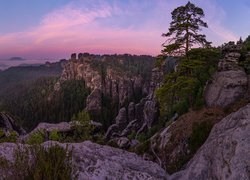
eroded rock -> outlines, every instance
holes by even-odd
[[[182,180],[194,179],[192,180],[209,179],[234,180],[239,179],[246,180],[250,178],[249,170],[250,158],[249,150],[250,148],[250,103],[236,112],[229,115],[222,120],[214,126],[208,138],[205,143],[201,147],[197,153],[188,164],[185,170],[179,172],[173,175],[172,175],[170,179],[175,180],[179,179]]]

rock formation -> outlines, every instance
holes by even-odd
[[[224,46],[222,50],[223,50],[224,55],[225,54],[223,59],[221,59],[218,65],[218,72],[217,72],[212,76],[212,80],[207,86],[205,93],[205,98],[206,102],[209,107],[213,106],[226,107],[245,95],[247,88],[247,77],[246,73],[243,68],[238,65],[239,59],[241,55],[240,52],[241,48],[241,44],[239,44],[235,45],[234,42],[230,42],[230,43]]]
[[[76,170],[77,179],[87,179],[91,180],[108,179],[122,179],[126,180],[131,179],[149,179],[162,180],[167,179],[167,175],[161,167],[155,163],[148,161],[143,160],[142,158],[135,154],[118,149],[106,146],[103,146],[89,142],[90,141],[86,141],[82,143],[74,143],[62,144],[54,142],[47,142],[41,145],[47,147],[55,143],[66,149],[66,145],[69,149],[73,149],[72,157],[73,159],[73,166],[75,166]],[[0,146],[0,157],[3,157],[9,161],[13,161],[13,156],[16,148],[30,147],[27,145],[19,145],[12,143],[2,143]],[[3,172],[2,172],[1,174],[7,174]]]
[[[140,103],[135,104],[134,102],[130,102],[127,108],[128,116],[125,116],[126,108],[123,107],[120,111],[116,119],[119,119],[114,125],[110,126],[105,136],[108,140],[109,139],[113,137],[123,137],[128,135],[134,132],[138,134],[147,130],[151,128],[153,124],[157,121],[159,113],[159,109],[157,101],[154,92],[156,88],[160,86],[161,81],[163,77],[163,72],[158,68],[154,68],[152,71],[152,75],[149,88],[149,95],[145,98],[141,99]],[[122,118],[123,125],[121,126],[119,122]],[[124,116],[123,115],[121,119],[121,111],[123,112]]]
[[[4,112],[0,112],[0,129],[2,129],[5,133],[6,135],[13,131],[17,133],[18,135],[22,135],[26,134],[25,130],[17,124],[13,118],[8,114]]]
[[[59,89],[62,82],[67,80],[78,79],[76,80],[82,79],[86,82],[86,86],[90,88],[92,92],[88,98],[86,107],[88,111],[92,111],[96,112],[101,109],[101,98],[103,95],[111,98],[114,102],[118,103],[119,108],[125,105],[126,102],[137,96],[142,96],[148,93],[147,87],[146,87],[148,83],[146,79],[136,72],[131,72],[134,67],[130,69],[129,65],[124,65],[124,58],[132,58],[131,62],[136,62],[133,59],[139,58],[138,63],[142,63],[139,60],[143,61],[145,57],[126,55],[117,56],[119,55],[108,56],[104,55],[104,56],[93,55],[85,53],[80,53],[78,56],[79,59],[76,59],[76,54],[72,54],[72,56],[68,63],[64,65],[63,71],[59,81],[55,86],[55,90]],[[149,68],[151,68],[150,62],[153,65],[153,58],[148,56],[144,56],[148,59]]]
[[[222,120],[214,126],[206,142],[201,147],[197,153],[188,164],[184,170],[172,175],[170,179],[175,180],[179,179],[182,180],[191,179],[195,180],[206,179],[219,179],[223,180],[234,179],[250,179],[249,169],[250,159],[249,148],[250,150],[250,103],[236,112],[229,115]]]

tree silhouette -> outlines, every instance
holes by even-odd
[[[171,14],[172,14],[172,21],[170,25],[169,29],[167,33],[163,33],[162,36],[168,38],[164,44],[163,42],[163,48],[162,53],[169,55],[180,55],[187,54],[187,53],[193,45],[209,46],[210,46],[211,42],[206,41],[206,36],[203,34],[198,34],[202,27],[208,28],[208,24],[201,19],[205,16],[203,10],[203,9],[200,8],[189,2],[184,6],[181,6],[173,10]]]

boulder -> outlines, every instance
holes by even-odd
[[[209,107],[214,106],[225,107],[233,103],[237,100],[245,95],[247,88],[247,77],[246,73],[242,70],[229,70],[231,71],[226,71],[216,72],[212,77],[212,81],[207,87],[205,91],[205,97],[206,103]]]
[[[55,131],[62,133],[66,133],[71,131],[72,130],[71,125],[71,123],[67,122],[53,123],[46,123],[42,122],[44,123],[39,123],[37,127],[34,129],[28,134],[20,137],[19,141],[22,142],[24,142],[29,139],[29,137],[33,135],[35,133],[39,132],[43,132],[45,135],[46,141],[49,140],[49,136],[48,138],[50,132]]]
[[[82,143],[73,143],[63,144],[49,141],[41,145],[47,147],[56,144],[64,148],[73,149],[72,155],[73,161],[73,165],[77,171],[73,175],[77,174],[77,179],[99,180],[110,179],[110,180],[121,179],[127,180],[132,179],[147,179],[162,180],[167,179],[167,175],[163,169],[158,165],[150,161],[146,161],[134,153],[131,153],[123,150],[101,145],[95,144],[89,141],[86,141]],[[0,156],[5,158],[10,161],[13,161],[15,149],[24,147],[30,147],[27,145],[19,145],[12,143],[2,143],[0,146]],[[8,174],[8,172],[1,172],[1,174]]]
[[[119,145],[119,148],[125,149],[129,148],[130,144],[130,140],[128,138],[124,137],[119,137],[121,138],[117,138],[116,142],[117,140],[117,143],[118,147]]]
[[[172,180],[187,180],[191,179],[195,180],[208,179],[234,180],[239,179],[246,180],[250,178],[249,170],[250,158],[249,150],[250,148],[250,104],[246,105],[246,106],[222,119],[222,120],[213,127],[211,132],[208,138],[204,144],[200,148],[196,154],[187,165],[186,169],[183,170],[174,174],[169,178]]]

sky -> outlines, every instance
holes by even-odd
[[[55,59],[68,58],[72,52],[87,52],[97,54],[122,54],[126,53],[155,55],[159,54],[162,48],[162,43],[166,40],[160,34],[167,32],[171,21],[171,13],[175,8],[188,2],[187,0],[0,0],[0,59],[7,59],[14,56],[19,56],[28,59]],[[191,2],[203,9],[205,14],[204,20],[208,23],[208,29],[204,29],[202,33],[206,34],[208,41],[212,41],[215,47],[229,41],[237,41],[241,36],[244,40],[250,33],[250,0],[192,0]]]

